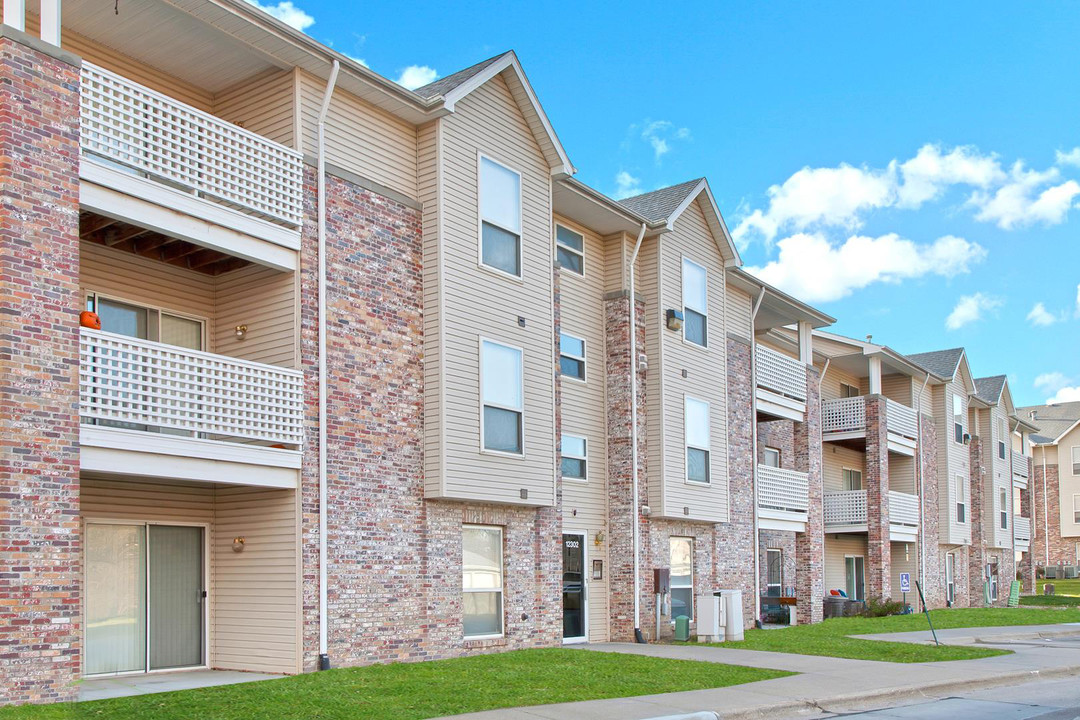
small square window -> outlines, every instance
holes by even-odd
[[[584,239],[582,235],[560,225],[556,225],[557,260],[562,268],[578,275],[584,276]]]
[[[564,333],[560,333],[560,372],[562,376],[582,381],[586,381],[586,340]]]
[[[561,438],[561,470],[563,479],[587,480],[587,438],[565,434]]]
[[[857,469],[843,468],[842,475],[843,489],[846,491],[859,491],[863,489],[862,471]]]
[[[766,467],[779,468],[781,461],[781,453],[779,449],[769,447],[765,447],[763,453],[764,464]]]

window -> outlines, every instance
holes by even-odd
[[[766,565],[767,569],[766,595],[770,597],[780,597],[782,594],[782,549],[770,549],[767,549],[767,561]]]
[[[687,465],[686,476],[687,481],[701,483],[710,483],[710,422],[709,403],[692,398],[685,397],[685,433]]]
[[[564,434],[561,438],[562,451],[561,456],[561,471],[564,479],[587,480],[587,440],[583,437]]]
[[[560,225],[556,225],[556,243],[557,259],[562,268],[579,275],[584,276],[584,239],[582,235]]]
[[[87,310],[98,313],[101,322],[102,330],[135,338],[160,342],[166,344],[193,350],[204,350],[204,321],[157,309],[111,299],[92,292],[87,297]]]
[[[865,600],[864,593],[865,582],[864,567],[865,559],[861,556],[845,556],[846,592],[849,598],[853,600]]]
[[[522,350],[490,341],[484,340],[482,344],[481,372],[482,380],[482,447],[486,450],[516,454],[523,454],[523,399]]]
[[[1071,449],[1072,473],[1074,475],[1080,475],[1080,446],[1073,446]]]
[[[1000,528],[1003,530],[1007,530],[1008,526],[1008,506],[1007,491],[1001,488],[999,496],[999,503],[1000,501],[999,512]]]
[[[705,268],[687,259],[683,259],[682,266],[682,275],[684,322],[683,328],[685,340],[703,347],[707,347],[708,325],[708,309],[707,272]]]
[[[840,396],[842,399],[859,397],[861,393],[858,387],[845,383],[841,382],[840,387]]]
[[[1076,542],[1074,546],[1075,564],[1080,565],[1080,542]]]
[[[521,179],[519,174],[485,157],[480,157],[481,261],[484,265],[515,276],[521,277]]]
[[[955,600],[955,553],[947,553],[945,560],[945,574],[946,596],[947,603],[951,606]]]
[[[991,558],[990,562],[986,564],[985,573],[989,588],[989,595],[991,603],[998,601],[998,561],[996,556]]]
[[[1006,440],[1008,437],[1008,433],[1006,420],[1002,419],[999,424],[999,428],[998,453],[999,458],[1003,460],[1006,458]]]
[[[768,447],[764,447],[764,465],[768,467],[779,468],[780,464],[781,454],[779,449]]]
[[[963,420],[964,409],[962,397],[958,394],[954,393],[952,397],[953,401],[954,438],[954,441],[962,444],[964,439]]]
[[[673,620],[678,617],[684,615],[693,620],[693,539],[682,537],[670,537],[670,579],[671,601],[671,616]]]
[[[966,522],[965,481],[963,475],[955,475],[956,510],[957,522],[962,523]]]
[[[862,476],[862,471],[857,469],[843,468],[842,470],[843,490],[848,491],[855,491],[863,489]]]
[[[502,635],[503,629],[503,560],[501,527],[464,526],[462,535],[463,555],[463,613],[464,633],[466,637]]]
[[[1072,497],[1072,503],[1074,520],[1072,521],[1076,524],[1080,524],[1080,494],[1074,494]]]
[[[585,340],[565,333],[560,333],[560,372],[562,376],[582,381],[586,380],[586,363]]]

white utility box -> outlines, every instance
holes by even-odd
[[[725,608],[721,597],[715,593],[705,595],[698,595],[695,599],[697,610],[697,636],[698,642],[720,642],[724,640]]]
[[[725,637],[727,641],[743,641],[744,635],[742,594],[741,590],[721,590],[720,592],[725,612],[726,621],[724,625],[725,629]]]

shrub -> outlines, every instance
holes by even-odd
[[[870,618],[904,614],[905,604],[899,601],[894,601],[890,598],[883,599],[877,598],[871,598],[867,600],[865,608],[861,616]]]

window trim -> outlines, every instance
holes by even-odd
[[[501,277],[518,282],[524,282],[524,219],[523,196],[523,174],[517,170],[486,152],[478,151],[476,164],[477,170],[477,181],[476,185],[477,197],[477,258],[478,266],[483,270],[495,273]],[[483,216],[482,182],[483,164],[484,159],[518,176],[518,204],[519,230],[515,231],[491,220],[486,220]],[[505,232],[516,235],[518,239],[518,250],[519,274],[514,274],[493,266],[486,264],[483,259],[483,225],[486,222]]]
[[[695,603],[694,586],[696,575],[694,563],[696,553],[695,544],[695,538],[691,536],[673,535],[669,537],[669,550],[668,554],[669,566],[671,565],[672,553],[671,544],[673,540],[684,540],[689,543],[690,553],[690,579],[688,585],[676,585],[674,575],[669,576],[669,590],[689,588],[691,601],[689,618],[691,622],[695,621],[697,608]],[[674,616],[671,621],[674,625]]]
[[[845,480],[844,475],[845,472],[852,473],[858,473],[860,488],[857,490],[843,490],[846,492],[853,492],[862,491],[866,489],[864,481],[864,472],[862,469],[844,466],[841,466],[841,480],[843,485]]]
[[[954,431],[953,441],[958,444],[963,445],[964,426],[963,419],[959,422],[955,419],[958,417],[963,418],[965,410],[963,406],[963,399],[960,393],[954,392],[952,394],[953,401],[952,414],[951,414]],[[957,401],[960,405],[960,413],[956,412]]]
[[[861,389],[857,386],[840,380],[839,399],[848,399],[857,397],[861,397]],[[850,388],[855,391],[855,395],[845,395],[845,391],[844,388]]]
[[[844,558],[845,566],[845,592],[847,589],[847,566],[848,560],[852,560],[852,569],[857,572],[859,564],[854,560],[862,560],[861,583],[855,583],[852,589],[861,584],[862,588],[862,594],[865,595],[866,591],[866,556],[862,555],[845,554]],[[865,602],[865,597],[857,598],[851,597],[849,593],[849,599]]]
[[[955,576],[956,554],[952,552],[946,553],[944,570],[945,574],[945,581],[946,599],[949,604],[954,603],[956,599],[955,587]]]
[[[526,430],[525,413],[525,354],[523,348],[484,336],[479,336],[478,345],[478,362],[479,366],[478,379],[479,433],[479,453],[518,459],[526,459],[526,449],[525,434]],[[515,408],[498,404],[485,402],[483,389],[484,367],[484,343],[489,343],[514,350],[518,352],[521,360],[521,408]],[[519,423],[521,442],[521,453],[515,453],[485,448],[484,408],[487,406],[519,413]]]
[[[998,424],[998,431],[1000,434],[998,441],[998,451],[999,459],[1005,461],[1008,456],[1006,445],[1006,440],[1008,437],[1006,420],[1004,418],[1000,418]]]
[[[1072,494],[1073,518],[1073,524],[1080,524],[1080,502],[1080,494]]]
[[[470,529],[497,530],[499,535],[500,588],[496,591],[490,590],[466,589],[462,582],[462,599],[466,593],[486,593],[497,592],[501,597],[500,607],[501,611],[499,616],[500,624],[500,631],[495,634],[485,634],[469,635],[464,632],[464,608],[462,608],[462,637],[468,641],[501,638],[505,636],[506,627],[505,620],[506,611],[505,602],[505,578],[506,570],[505,547],[505,532],[503,527],[498,525],[462,524],[462,538],[465,531]],[[462,559],[464,555],[464,541],[462,547]]]
[[[1071,446],[1071,456],[1072,474],[1075,476],[1080,476],[1080,446]]]
[[[956,474],[954,477],[956,495],[955,504],[955,516],[958,524],[967,524],[967,508],[965,486],[964,488],[965,477],[961,474]],[[963,511],[961,514],[961,508]]]
[[[766,596],[771,597],[781,597],[783,594],[783,552],[782,548],[766,548],[766,576],[765,580]],[[777,583],[771,583],[769,580],[769,573],[770,565],[769,556],[774,553],[779,555],[779,567],[780,581]],[[773,587],[777,587],[778,591],[776,596],[769,595],[769,590]]]
[[[782,459],[782,451],[778,448],[770,446],[763,446],[763,453],[762,462],[765,467],[774,467],[778,469],[781,467]],[[767,459],[770,453],[775,453],[776,459],[776,466],[769,465]]]
[[[709,273],[708,268],[686,256],[682,254],[680,269],[680,289],[681,295],[680,302],[684,315],[682,331],[682,339],[684,343],[703,350],[708,350],[710,333],[709,322]],[[704,273],[705,305],[703,312],[692,310],[703,316],[705,322],[704,343],[700,344],[688,339],[686,335],[686,312],[689,306],[686,305],[686,292],[685,271],[687,263],[698,268]]]
[[[561,372],[561,361],[560,364],[560,378],[571,380],[579,383],[588,384],[588,367],[587,354],[588,343],[586,339],[561,330],[560,331],[559,354],[560,360],[564,356],[581,362],[582,368],[582,377],[578,378],[570,375],[566,375]],[[583,354],[579,357],[562,351],[562,344],[561,340],[564,335],[568,337],[581,342]]]
[[[98,312],[97,299],[103,299],[136,307],[146,310],[148,314],[155,312],[158,316],[157,326],[158,334],[158,339],[146,339],[145,342],[154,342],[171,347],[179,348],[183,350],[190,350],[181,346],[171,345],[160,340],[160,317],[162,313],[182,319],[198,322],[201,326],[201,334],[200,338],[201,350],[191,350],[193,352],[208,352],[208,343],[211,330],[209,318],[160,306],[118,296],[88,288],[83,291],[85,307],[89,309],[92,302],[94,313]]]
[[[558,261],[558,250],[560,247],[567,251],[581,257],[582,273],[571,270],[560,264],[560,268],[568,270],[570,277],[585,278],[587,272],[586,268],[585,237],[584,233],[577,230],[562,222],[555,222],[555,260]],[[560,242],[558,238],[558,227],[582,237],[582,249],[579,251]]]
[[[560,476],[565,480],[581,483],[587,483],[589,475],[588,447],[589,443],[588,438],[583,435],[577,435],[572,433],[562,432],[560,439],[560,458],[568,458],[583,461],[585,472],[584,477],[568,477],[562,474],[560,461]],[[568,454],[565,448],[565,444],[561,439],[566,437],[570,437],[578,439],[582,441],[585,451],[583,456]]]
[[[689,395],[684,394],[684,482],[697,487],[708,487],[712,485],[711,466],[711,403]],[[689,443],[689,424],[687,420],[687,412],[690,401],[704,404],[706,411],[706,425],[705,430],[707,438],[708,446],[703,448]],[[705,451],[706,457],[706,479],[702,481],[690,479],[689,474],[689,449]]]
[[[998,499],[1000,503],[999,516],[999,529],[1003,531],[1008,531],[1008,516],[1007,493],[1006,488],[1000,488]]]

